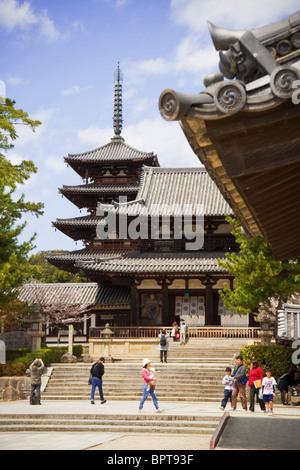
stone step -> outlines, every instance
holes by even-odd
[[[151,425],[151,427],[136,426],[125,426],[109,425],[105,426],[93,425],[73,425],[56,424],[51,425],[37,424],[26,424],[22,426],[18,425],[9,425],[0,428],[0,432],[103,432],[101,433],[109,432],[132,433],[130,432],[141,433],[149,432],[147,433],[186,434],[212,434],[216,428],[204,428],[200,427],[196,428],[189,427],[183,428],[179,425],[175,427],[165,427],[160,425],[156,426]]]
[[[224,394],[220,395],[211,395],[209,396],[203,395],[199,397],[189,396],[190,397],[182,396],[177,397],[171,396],[166,396],[158,397],[159,402],[204,402],[217,402],[222,400]],[[51,395],[49,396],[42,396],[42,401],[55,400],[86,400],[90,400],[90,395]],[[105,399],[112,401],[116,400],[117,401],[134,401],[139,402],[142,396],[141,392],[140,394],[125,396],[106,396],[105,394]],[[95,402],[97,399],[95,397]]]
[[[129,433],[133,432],[140,433],[149,433],[204,434],[212,434],[218,424],[218,420],[211,417],[203,416],[199,417],[187,416],[170,416],[162,414],[140,415],[79,415],[81,414],[73,415],[3,415],[0,418],[0,432],[88,432],[116,432]]]

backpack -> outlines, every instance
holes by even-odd
[[[160,340],[160,344],[161,346],[165,346],[167,345],[166,336],[165,334],[162,334]]]

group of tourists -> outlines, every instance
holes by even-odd
[[[259,404],[261,412],[266,412],[269,416],[273,416],[273,402],[276,395],[276,386],[281,394],[281,400],[283,405],[288,405],[288,387],[297,387],[296,378],[297,371],[293,370],[280,377],[278,384],[272,374],[271,368],[267,367],[264,373],[257,360],[253,359],[250,367],[249,378],[247,378],[246,371],[242,356],[236,356],[236,365],[233,370],[229,367],[226,368],[226,374],[221,382],[224,384],[224,396],[220,407],[223,412],[229,400],[231,404],[231,411],[236,411],[238,394],[240,397],[242,409],[242,412],[255,412],[255,397]],[[249,399],[250,403],[249,410],[247,410],[246,385],[248,381],[249,391]]]
[[[246,375],[246,368],[243,362],[242,356],[236,356],[236,364],[233,370],[229,367],[226,368],[226,374],[222,381],[224,388],[224,396],[221,403],[220,409],[224,411],[228,402],[231,402],[231,411],[236,411],[238,395],[239,395],[243,412],[255,412],[255,397],[259,404],[261,412],[266,412],[269,416],[273,415],[273,403],[277,387],[281,394],[281,400],[283,405],[288,405],[288,391],[289,387],[293,387],[298,390],[296,379],[297,370],[292,370],[279,378],[278,385],[272,374],[272,369],[266,368],[264,372],[256,359],[252,359],[249,376]],[[151,395],[156,411],[163,412],[159,407],[155,391],[156,385],[155,369],[151,368],[151,359],[145,358],[142,363],[143,395],[139,405],[139,412],[142,412],[144,404],[149,394]],[[98,361],[93,364],[90,370],[89,384],[91,385],[91,404],[95,404],[95,393],[98,387],[101,404],[107,403],[103,395],[102,382],[102,378],[104,374],[104,368],[105,358],[101,356]],[[30,404],[40,404],[41,379],[45,365],[41,359],[36,358],[30,366],[31,385]],[[169,348],[169,344],[168,340],[170,336],[164,329],[158,336],[161,363],[167,362],[167,352]],[[186,324],[182,322],[180,328],[180,342],[185,345],[186,337]],[[178,333],[178,326],[175,321],[172,326],[171,337],[175,340]],[[250,403],[249,410],[247,408],[246,387],[247,381],[249,389],[249,399]]]

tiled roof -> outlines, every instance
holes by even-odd
[[[84,304],[97,306],[108,305],[125,305],[130,303],[130,291],[125,287],[110,287],[98,285],[97,283],[67,283],[47,284],[29,283],[23,285],[19,290],[18,299],[23,302],[26,302],[30,305],[38,303],[44,306],[48,306],[52,304],[76,305],[80,305]]]
[[[128,145],[121,139],[111,139],[111,142],[107,143],[107,144],[93,150],[87,152],[76,154],[69,154],[65,159],[66,162],[70,163],[78,161],[81,162],[89,162],[93,163],[98,162],[110,162],[125,161],[123,162],[133,161],[154,160],[157,165],[157,156],[152,152],[148,153],[134,149],[134,148]]]
[[[72,193],[85,195],[88,194],[94,194],[111,193],[116,194],[136,193],[140,187],[138,185],[128,184],[129,185],[123,184],[87,184],[85,185],[81,185],[69,186],[63,185],[63,187],[59,189],[60,193]]]
[[[77,266],[88,272],[96,272],[126,274],[143,274],[147,275],[156,274],[182,274],[187,273],[191,275],[195,274],[216,273],[226,272],[226,270],[218,265],[218,258],[225,258],[223,253],[205,253],[196,251],[192,253],[148,253],[130,252],[124,255],[115,255],[111,258],[98,258],[96,261],[78,262]]]
[[[117,256],[123,255],[128,253],[128,250],[111,250],[83,249],[81,250],[76,250],[71,252],[53,253],[46,257],[48,261],[54,260],[58,260],[62,262],[73,262],[93,260],[100,258],[106,258],[104,257],[110,258],[113,256]]]
[[[104,209],[130,216],[163,215],[206,215],[223,216],[227,214],[232,214],[232,210],[205,169],[201,168],[165,168],[143,167],[140,188],[138,192],[136,200],[124,204],[102,205]]]

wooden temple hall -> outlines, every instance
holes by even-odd
[[[84,249],[65,253],[53,254],[47,258],[50,263],[66,271],[82,273],[88,282],[81,284],[61,286],[61,301],[90,303],[91,317],[83,323],[81,330],[88,336],[90,329],[103,328],[107,322],[115,331],[120,327],[170,327],[175,320],[184,319],[189,327],[252,327],[252,318],[237,315],[222,304],[218,292],[227,283],[233,285],[234,280],[218,263],[218,258],[224,258],[226,252],[239,249],[231,232],[233,228],[225,219],[227,214],[233,215],[232,210],[204,167],[192,168],[161,168],[155,154],[138,150],[128,145],[121,136],[122,124],[122,88],[120,72],[118,67],[115,82],[114,135],[110,142],[93,150],[78,154],[70,154],[64,161],[83,178],[83,184],[78,186],[63,186],[59,191],[80,209],[86,209],[88,214],[82,217],[58,219],[52,225],[74,241],[83,240]],[[58,289],[57,285],[37,286],[28,285],[23,287],[23,296],[29,295],[30,289],[45,289],[50,293],[52,289]],[[67,289],[73,289],[73,295],[66,295]],[[181,155],[173,155],[177,160]]]

